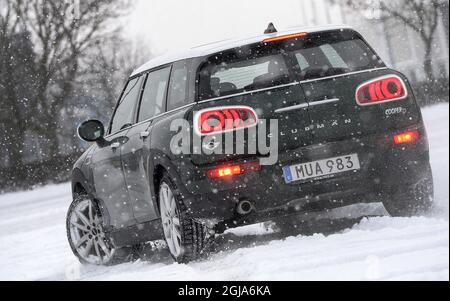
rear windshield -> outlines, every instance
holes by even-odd
[[[384,67],[383,63],[370,47],[353,31],[341,31],[312,34],[307,37],[268,44],[260,44],[242,47],[217,54],[209,58],[207,62],[199,69],[199,99],[202,100],[281,85],[298,81],[315,79],[381,67]]]

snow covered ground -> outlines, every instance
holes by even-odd
[[[405,218],[377,217],[364,219],[355,225],[341,226],[332,231],[312,236],[300,236],[284,237],[270,231],[266,232],[262,225],[238,229],[226,234],[218,243],[218,249],[209,259],[186,265],[174,264],[165,251],[160,251],[149,260],[143,260],[110,268],[81,266],[73,256],[66,241],[65,224],[65,214],[70,202],[70,188],[68,184],[47,186],[33,191],[0,195],[0,280],[218,280],[449,280],[449,106],[445,104],[425,109],[424,113],[429,133],[432,152],[432,161],[435,177],[437,207],[429,217]],[[368,209],[372,211],[385,211],[375,205]]]

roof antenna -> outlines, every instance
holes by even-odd
[[[273,22],[269,23],[268,27],[265,31],[264,34],[271,34],[276,33],[278,32],[273,23],[271,23]]]

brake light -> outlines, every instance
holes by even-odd
[[[251,163],[247,163],[239,165],[229,166],[225,166],[218,168],[210,170],[207,173],[207,177],[211,179],[230,178],[234,176],[246,174],[259,171],[261,170],[261,166],[259,162],[253,162]]]
[[[214,108],[204,110],[197,113],[194,118],[194,126],[197,134],[202,135],[218,134],[256,126],[258,120],[256,112],[249,107],[235,106],[228,107]]]
[[[269,43],[281,41],[291,39],[303,38],[307,36],[308,34],[309,33],[301,32],[303,33],[299,33],[293,34],[285,35],[277,37],[270,38],[263,40],[263,43]]]
[[[404,82],[400,77],[394,75],[390,75],[385,77],[379,78],[363,84],[358,87],[356,94],[356,100],[359,105],[364,106],[378,104],[385,102],[393,101],[403,99],[407,97],[407,90],[406,86]]]
[[[406,144],[413,143],[419,140],[420,136],[420,135],[419,131],[415,130],[412,130],[395,136],[394,139],[395,144],[399,145],[402,144]]]

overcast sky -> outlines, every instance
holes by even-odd
[[[138,39],[146,40],[154,53],[159,54],[169,51],[170,52],[220,40],[247,35],[262,34],[269,22],[273,22],[280,30],[307,23],[312,14],[305,13],[312,9],[310,1],[306,0],[135,0],[137,4],[135,10],[126,24],[126,32]],[[325,12],[320,0],[312,0],[316,2],[315,9],[319,12]],[[327,19],[324,13],[319,23],[327,23]]]

